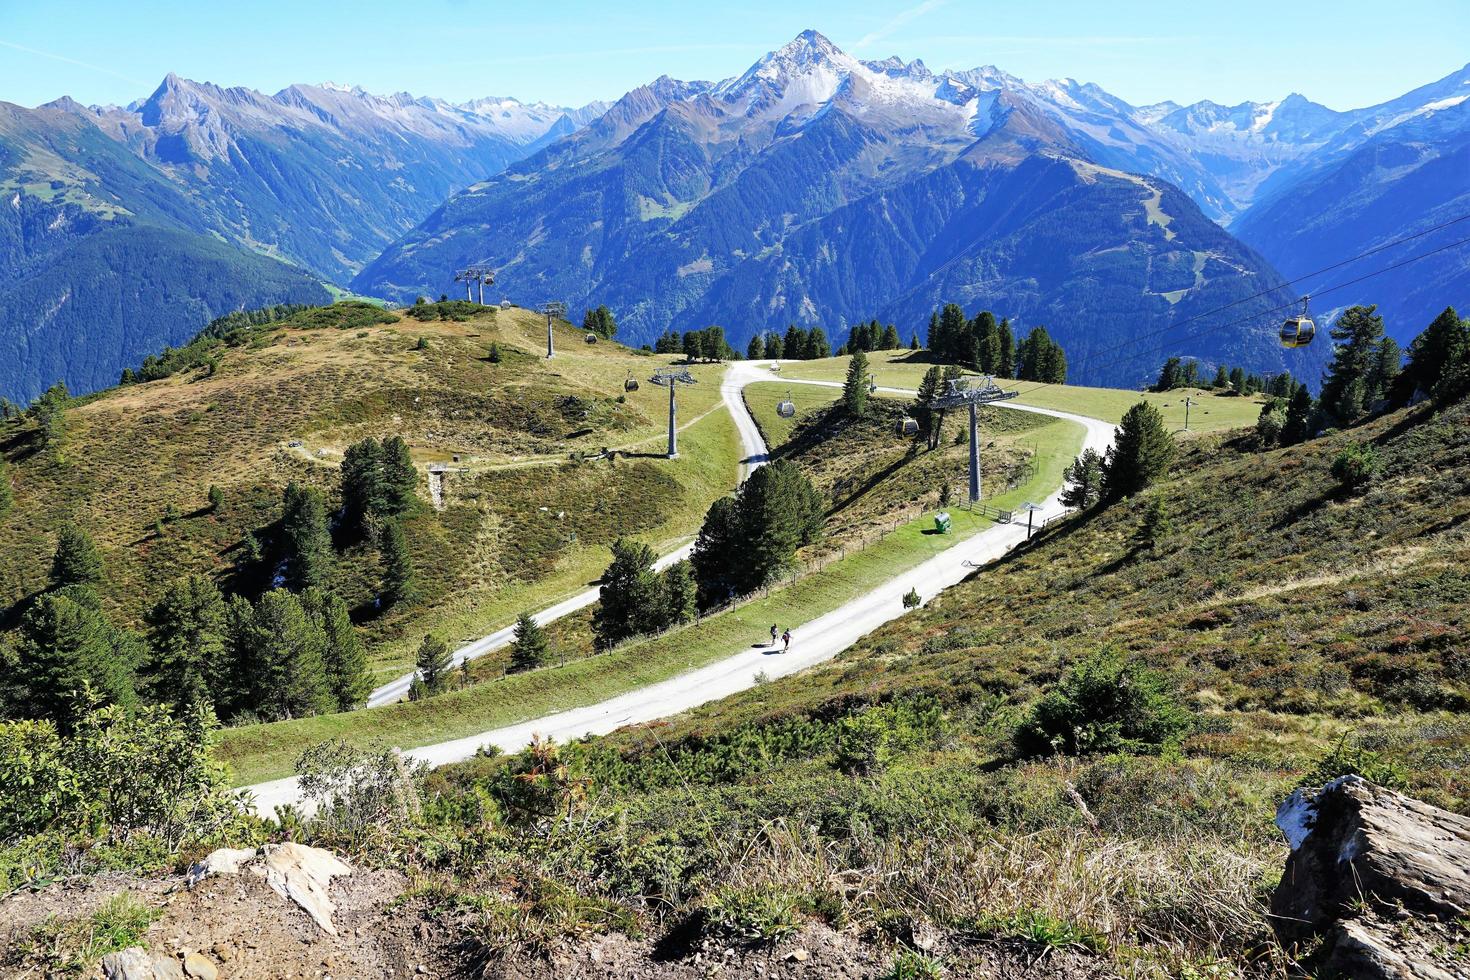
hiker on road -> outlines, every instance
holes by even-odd
[[[782,638],[784,645],[783,652],[789,652],[789,650],[791,639],[791,633],[789,628],[782,634]]]
[[[770,645],[773,647],[777,645],[779,632],[777,625],[773,624],[770,629],[770,634],[771,640]]]

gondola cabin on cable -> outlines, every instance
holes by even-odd
[[[596,344],[598,341],[598,336],[594,333],[590,332],[585,335],[585,342],[588,344]]]
[[[626,392],[635,392],[639,390],[639,382],[633,377],[630,371],[624,383],[624,388]]]
[[[783,418],[790,418],[794,416],[796,412],[796,408],[792,399],[789,390],[786,398],[778,403],[777,408],[777,415]]]
[[[1317,330],[1308,307],[1308,297],[1302,297],[1302,312],[1287,318],[1282,324],[1280,332],[1280,340],[1283,346],[1289,348],[1301,348],[1311,344]]]
[[[917,434],[919,427],[917,420],[911,417],[906,416],[898,423],[898,434],[902,436],[907,436]]]

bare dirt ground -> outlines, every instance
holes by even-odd
[[[830,979],[872,980],[893,975],[893,947],[867,941],[855,933],[812,923],[779,945],[748,947],[673,935],[635,939],[618,933],[566,942],[549,953],[517,953],[504,958],[482,958],[465,939],[465,914],[437,910],[427,900],[405,896],[410,883],[398,872],[362,870],[331,884],[336,938],[320,930],[303,910],[273,892],[260,877],[249,873],[209,878],[191,891],[180,876],[143,878],[127,875],[104,875],[59,882],[36,892],[16,893],[0,901],[0,976],[22,978],[77,974],[50,966],[31,940],[37,928],[49,921],[84,921],[109,897],[125,892],[161,913],[141,940],[149,950],[183,958],[190,953],[203,953],[217,968],[219,978],[435,977],[544,980],[710,980]],[[930,951],[944,964],[944,977],[1099,979],[1111,976],[1101,960],[1083,954],[1005,944],[949,944]],[[93,961],[82,976],[101,977],[100,965]]]

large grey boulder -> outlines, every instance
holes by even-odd
[[[1362,978],[1424,978],[1432,980],[1470,976],[1470,961],[1455,956],[1456,945],[1470,942],[1465,923],[1470,910],[1470,819],[1375,785],[1355,776],[1344,776],[1316,790],[1298,789],[1278,809],[1276,821],[1292,847],[1281,882],[1272,897],[1272,923],[1281,941],[1304,957],[1320,975]]]

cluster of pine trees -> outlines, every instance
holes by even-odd
[[[593,618],[593,627],[599,648],[607,649],[631,637],[657,633],[693,619],[696,611],[696,590],[690,563],[686,561],[675,563],[661,573],[654,570],[655,554],[647,544],[619,537],[612,545],[612,560],[601,578],[600,602]]]
[[[614,338],[617,332],[617,323],[613,313],[606,305],[600,305],[595,309],[586,309],[582,324],[584,330],[604,339],[610,340]]]
[[[657,338],[653,349],[656,354],[682,354],[690,364],[701,361],[714,362],[739,359],[739,355],[731,348],[726,340],[723,327],[715,325],[701,329],[681,333],[671,330]]]
[[[0,686],[0,705],[7,716],[50,719],[68,728],[81,692],[88,690],[105,704],[129,705],[142,701],[167,705],[181,714],[209,704],[223,717],[276,719],[358,707],[365,701],[371,686],[364,649],[340,597],[313,586],[296,593],[281,587],[265,593],[254,603],[240,594],[226,597],[208,576],[191,575],[169,585],[145,617],[145,636],[113,625],[103,612],[97,590],[105,575],[102,556],[89,536],[77,527],[66,527],[59,533],[47,589],[29,604],[15,633],[0,649],[5,668]]]
[[[775,331],[766,331],[753,335],[747,347],[747,358],[752,360],[767,359],[786,359],[805,360],[825,358],[832,356],[830,344],[822,327],[814,326],[808,330],[791,323],[784,335]]]
[[[1209,384],[1203,384],[1199,363],[1195,360],[1171,356],[1165,362],[1151,391],[1163,392],[1181,388],[1207,388],[1249,396],[1263,393],[1275,397],[1290,400],[1302,384],[1286,372],[1264,376],[1248,372],[1240,366],[1232,368],[1222,364],[1218,366]]]
[[[967,318],[962,307],[948,302],[942,309],[931,314],[927,346],[937,360],[963,366],[992,376],[1058,384],[1066,383],[1067,363],[1064,351],[1040,325],[1018,343],[1008,319],[998,319],[989,311],[982,311],[972,318]]]
[[[254,600],[243,594],[225,595],[210,578],[194,574],[168,585],[144,619],[144,635],[112,625],[105,616],[97,590],[105,575],[101,555],[89,536],[73,526],[61,529],[54,554],[48,588],[25,607],[14,634],[0,640],[5,679],[0,685],[0,710],[9,716],[50,718],[65,726],[78,691],[88,687],[106,703],[129,704],[142,700],[169,705],[181,712],[209,704],[223,718],[270,720],[359,707],[371,688],[364,648],[354,629],[345,601],[333,591],[337,559],[330,507],[321,489],[293,481],[283,491],[280,516],[264,543],[248,533],[243,548],[247,565],[268,565],[271,580]],[[379,603],[385,607],[413,595],[415,575],[401,522],[417,505],[417,476],[406,442],[395,437],[382,441],[367,438],[349,447],[342,465],[340,535],[346,540],[376,539],[384,569]],[[0,472],[0,507],[8,505],[9,479]],[[223,495],[211,487],[210,506],[219,508]],[[64,394],[51,401],[64,407]]]
[[[755,471],[733,496],[719,499],[709,508],[691,559],[699,607],[705,610],[764,586],[788,569],[798,549],[816,540],[822,529],[825,512],[821,497],[804,474],[789,460],[778,460]]]
[[[1133,495],[1145,489],[1165,474],[1175,458],[1177,447],[1160,411],[1150,403],[1140,401],[1125,413],[1117,429],[1112,445],[1103,456],[1088,448],[1063,472],[1066,482],[1061,501],[1068,507],[1084,509]]]
[[[894,324],[880,325],[879,321],[875,319],[865,323],[860,323],[850,329],[848,341],[838,350],[838,356],[853,353],[900,349],[904,346]]]
[[[1319,397],[1314,400],[1305,386],[1298,386],[1289,397],[1272,397],[1263,407],[1257,423],[1257,434],[1263,446],[1299,443],[1328,428],[1348,426],[1377,411],[1405,406],[1415,397],[1453,398],[1470,388],[1470,327],[1449,307],[1410,343],[1407,364],[1401,347],[1385,333],[1383,320],[1373,305],[1352,307],[1344,311],[1328,332],[1334,343],[1334,356],[1325,373]]]

